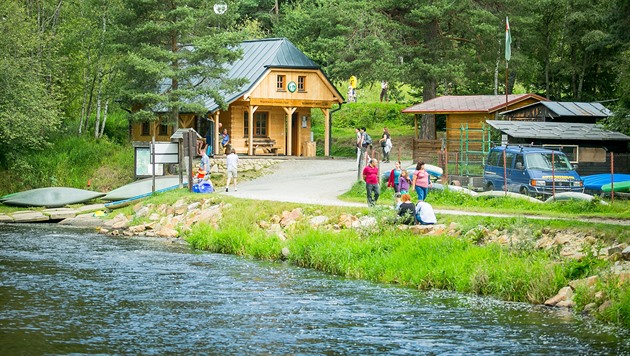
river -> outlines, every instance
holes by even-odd
[[[507,303],[491,299],[444,292],[428,292],[341,278],[281,263],[268,263],[233,256],[192,251],[186,244],[165,240],[114,237],[47,224],[0,226],[0,355],[79,354],[133,354],[152,355],[175,354],[259,355],[278,354],[302,355],[435,354],[625,354],[630,352],[630,336],[627,331],[598,324],[587,318],[576,317],[567,312],[519,303]]]

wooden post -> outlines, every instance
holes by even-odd
[[[610,152],[611,170],[611,204],[614,203],[614,156],[613,152]]]
[[[325,120],[324,127],[325,130],[324,135],[324,156],[327,156],[326,157],[330,155],[330,138],[329,140],[330,132],[330,124],[331,126],[330,117],[330,110],[326,108],[321,108],[322,111],[324,115]]]
[[[507,151],[503,150],[503,159],[504,177],[504,190],[506,196],[507,194],[507,169],[506,156],[506,152]]]
[[[555,201],[555,162],[554,158],[555,156],[553,150],[552,153],[552,161],[551,159],[552,167],[552,196],[554,199]]]

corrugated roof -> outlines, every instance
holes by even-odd
[[[438,113],[469,112],[475,112],[490,113],[506,107],[506,95],[468,95],[466,96],[441,96],[415,105],[402,110],[403,113],[425,113],[423,114]],[[507,96],[507,104],[510,105],[520,102],[529,98],[534,98],[541,101],[546,99],[535,94],[512,94]]]
[[[272,38],[268,39],[245,41],[238,46],[243,52],[243,56],[232,64],[228,65],[229,71],[226,77],[234,79],[244,78],[247,82],[235,91],[231,93],[225,93],[224,97],[227,103],[230,103],[237,99],[250,89],[252,85],[258,81],[269,68],[289,68],[312,69],[321,69],[318,65],[310,59],[298,49],[287,38]],[[206,108],[211,112],[216,111],[220,107],[212,98],[205,102]]]
[[[519,121],[491,120],[486,120],[487,123],[493,127],[512,137],[517,138],[577,140],[598,141],[607,141],[611,140],[618,141],[630,141],[630,137],[621,133],[607,130],[597,124],[579,123],[549,122]]]
[[[500,113],[501,114],[507,114],[522,110],[529,107],[539,105],[543,105],[549,109],[554,117],[594,117],[605,118],[613,115],[612,112],[600,103],[594,102],[590,103],[586,102],[567,102],[545,101],[535,103],[516,109]]]

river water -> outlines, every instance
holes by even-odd
[[[519,303],[507,303],[490,299],[443,292],[426,292],[341,278],[280,263],[267,263],[231,256],[192,251],[184,244],[170,241],[112,237],[53,225],[0,225],[0,355],[79,354],[138,354],[147,355],[180,354],[296,355],[441,354],[622,354],[630,352],[629,332],[611,327],[605,327],[561,311]]]

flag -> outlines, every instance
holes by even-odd
[[[506,30],[505,34],[506,38],[505,43],[505,58],[508,62],[511,58],[511,41],[512,43],[510,29],[509,25],[508,18],[507,16],[506,19]]]

